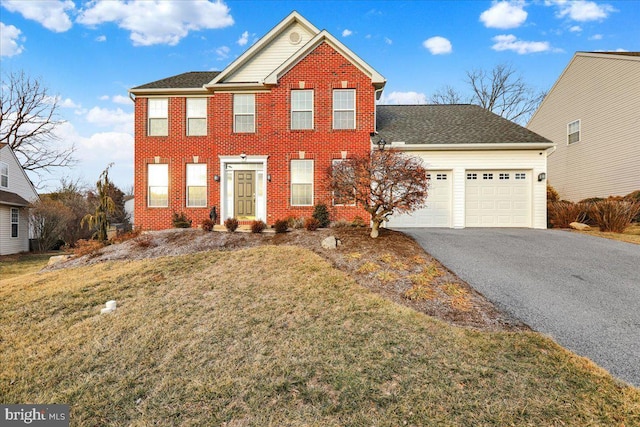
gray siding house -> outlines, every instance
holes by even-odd
[[[0,144],[0,255],[5,255],[29,251],[29,204],[38,199],[38,195],[31,182],[8,144]]]
[[[548,158],[548,181],[559,193],[562,199],[577,201],[587,198],[625,195],[640,188],[640,52],[577,52],[558,79],[529,122],[527,128],[556,143],[558,149]]]

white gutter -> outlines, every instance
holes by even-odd
[[[480,150],[494,150],[498,149],[511,150],[525,150],[542,149],[546,150],[555,147],[555,143],[550,142],[524,143],[472,143],[450,144],[409,144],[395,141],[391,143],[391,147],[403,151],[439,151]]]

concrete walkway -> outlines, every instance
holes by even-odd
[[[537,331],[550,335],[561,345],[592,360],[619,378],[640,388],[640,245],[621,242],[558,230],[506,229],[399,229],[413,237],[429,253],[484,295],[501,309],[518,318]]]

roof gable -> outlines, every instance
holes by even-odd
[[[529,120],[527,126],[532,123],[538,114],[538,112],[542,110],[549,98],[553,96],[555,90],[568,72],[573,68],[578,61],[576,60],[579,58],[603,59],[609,61],[632,61],[627,63],[634,63],[632,62],[640,63],[640,52],[587,52],[577,51],[562,72],[534,113]]]
[[[372,79],[372,83],[380,87],[384,87],[385,79],[369,65],[329,33],[325,30],[319,30],[298,13],[294,11],[263,37],[235,61],[226,68],[209,83],[205,87],[215,90],[227,86],[235,87],[277,84],[278,79],[323,42],[327,42],[336,50]]]
[[[292,68],[305,57],[322,43],[325,42],[347,59],[358,68],[372,79],[372,83],[382,88],[386,82],[385,78],[333,36],[325,30],[319,33],[302,48],[284,62],[264,79],[265,84],[276,84],[279,78]]]
[[[15,204],[20,206],[24,206],[20,200],[34,200],[39,198],[38,194],[35,188],[15,154],[10,145],[6,144],[0,144],[0,161],[8,165],[9,173],[9,188],[1,188],[3,195],[0,200],[10,204]],[[12,194],[20,199],[11,199],[10,194]],[[12,201],[16,203],[8,203]]]
[[[377,130],[380,136],[388,142],[422,145],[449,145],[454,146],[468,144],[521,144],[532,143],[554,145],[551,141],[513,122],[503,118],[477,105],[463,104],[456,105],[378,105],[377,110]]]

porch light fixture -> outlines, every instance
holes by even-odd
[[[243,151],[240,155],[240,157],[242,161],[246,161],[247,157],[246,153],[244,152]]]
[[[539,173],[538,176],[538,182],[541,182],[545,180],[546,178],[546,173],[542,172],[544,173]]]
[[[220,182],[220,176],[218,175],[214,175],[214,181],[216,182]]]
[[[376,143],[380,151],[384,150],[384,148],[387,143],[382,137],[379,137],[378,141]],[[377,132],[371,132],[370,135],[371,139],[379,135],[378,134]]]
[[[271,174],[267,174],[267,181],[270,182],[271,182],[272,179]]]

